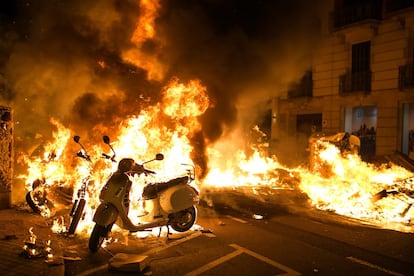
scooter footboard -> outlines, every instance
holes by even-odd
[[[112,204],[108,203],[103,203],[98,206],[98,207],[94,215],[93,220],[96,224],[103,226],[107,226],[111,224],[115,223],[116,220],[119,214],[119,211]]]

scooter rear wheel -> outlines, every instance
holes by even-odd
[[[188,230],[194,225],[196,218],[196,208],[193,206],[191,207],[176,213],[172,214],[170,218],[170,224],[171,228],[178,232],[184,232]]]
[[[91,252],[97,252],[97,251],[101,246],[103,242],[108,235],[109,232],[112,227],[112,225],[107,226],[107,227],[96,224],[95,224],[89,240],[89,248]]]
[[[84,206],[85,208],[86,200],[84,199],[80,199],[79,202],[75,203],[76,206],[74,211],[70,226],[68,232],[70,234],[74,234],[76,230],[78,224],[83,214]]]

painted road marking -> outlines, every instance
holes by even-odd
[[[167,244],[167,245],[157,248],[158,247],[153,248],[142,253],[140,254],[143,255],[148,255],[156,253],[166,249],[177,245],[202,235],[203,234],[199,231],[198,231],[188,236],[172,242]]]
[[[244,224],[248,222],[242,219],[238,218],[237,218],[229,215],[225,216],[235,221],[242,223],[244,223]]]
[[[159,248],[153,248],[142,253],[139,254],[141,255],[148,255],[153,254],[159,252],[163,250],[195,238],[203,234],[199,231],[193,233],[188,236],[172,242],[166,245]],[[94,273],[108,269],[108,264],[106,264],[85,271],[79,274],[76,275],[81,276],[85,276],[94,274]]]
[[[386,273],[391,275],[400,276],[404,276],[404,274],[400,274],[400,273],[389,270],[374,264],[372,264],[366,261],[350,256],[345,258],[349,259],[348,260],[364,265],[369,267]]]
[[[291,276],[296,275],[301,275],[300,273],[284,265],[270,259],[264,256],[242,247],[236,244],[230,244],[230,246],[236,249],[236,250],[228,254],[194,270],[184,275],[187,276],[195,276],[203,273],[243,253],[244,253],[271,265],[277,268],[286,272],[286,273],[278,275],[282,275]]]

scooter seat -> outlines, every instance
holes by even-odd
[[[182,176],[184,177],[180,177],[172,179],[166,182],[152,183],[145,186],[143,190],[142,197],[144,200],[156,198],[158,193],[176,185],[187,183],[189,178],[188,176]]]

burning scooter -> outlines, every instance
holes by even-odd
[[[57,209],[59,209],[59,205],[65,204],[68,199],[67,195],[63,189],[64,179],[50,177],[46,177],[44,172],[48,166],[55,166],[58,162],[56,154],[53,152],[48,155],[47,160],[42,160],[40,163],[43,170],[42,176],[37,178],[31,183],[30,187],[31,189],[26,193],[25,198],[26,202],[33,212],[40,214],[45,217],[49,217],[55,214]],[[62,202],[58,202],[60,198]]]
[[[163,154],[157,153],[154,159],[138,164],[131,158],[124,158],[119,161],[117,170],[110,177],[102,189],[99,197],[101,202],[96,211],[93,218],[95,224],[89,240],[89,247],[90,251],[95,252],[100,248],[103,242],[109,235],[114,224],[116,224],[121,228],[134,232],[142,231],[156,227],[167,226],[169,231],[169,226],[176,231],[180,232],[184,232],[190,229],[194,224],[196,220],[196,205],[199,200],[199,192],[189,184],[195,180],[194,168],[188,171],[188,175],[186,176],[175,178],[166,182],[147,184],[144,188],[142,194],[143,205],[146,212],[139,219],[143,222],[136,225],[132,222],[128,216],[130,202],[129,195],[132,183],[128,175],[141,174],[148,176],[156,172],[147,169],[143,166],[147,163],[156,160],[164,160]],[[103,140],[111,149],[113,154],[112,157],[104,154],[106,158],[114,159],[115,152],[110,144],[110,140],[108,136],[104,136]]]

